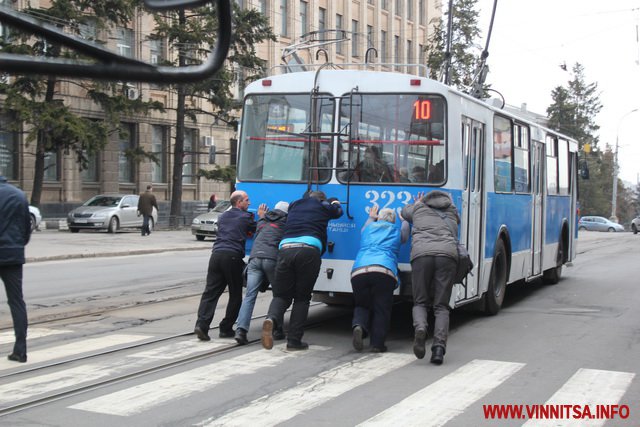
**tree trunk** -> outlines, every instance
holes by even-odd
[[[45,160],[45,156],[47,149],[47,143],[49,136],[44,129],[38,132],[36,146],[33,187],[31,195],[31,205],[39,207],[40,205],[43,187]],[[47,86],[45,96],[45,105],[50,104],[54,99],[56,79],[55,77],[49,77],[47,81]]]

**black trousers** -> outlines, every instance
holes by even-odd
[[[15,341],[13,353],[22,356],[26,356],[27,347],[26,341],[28,322],[26,308],[23,297],[22,287],[23,267],[20,263],[16,265],[0,265],[0,277],[4,284],[13,322]]]
[[[433,346],[441,346],[446,348],[449,326],[449,314],[450,310],[449,303],[453,287],[453,283],[458,263],[452,258],[440,256],[423,256],[415,259],[411,262],[412,270],[412,283],[414,304],[412,312],[414,329],[427,329],[427,308],[433,306],[435,318]]]
[[[370,335],[370,346],[380,348],[384,346],[390,323],[393,300],[393,293],[397,280],[390,275],[378,272],[371,272],[357,275],[351,278],[355,304],[352,325],[353,327],[360,326]]]
[[[141,231],[141,235],[150,235],[150,233],[151,233],[149,224],[152,217],[151,215],[147,215],[143,214],[143,223]]]
[[[228,285],[229,291],[229,299],[226,310],[225,316],[219,325],[221,331],[230,331],[238,316],[242,301],[242,272],[244,268],[243,256],[222,252],[213,252],[210,258],[209,263],[205,289],[202,295],[198,310],[198,317],[196,325],[201,328],[204,332],[208,331],[214,316],[218,300]]]
[[[313,289],[320,270],[321,262],[320,252],[316,248],[308,247],[288,248],[279,250],[275,274],[275,279],[272,284],[273,298],[268,311],[268,317],[274,321],[277,327],[282,327],[285,312],[293,302],[288,331],[288,340],[296,342],[301,340],[304,333],[304,325],[306,321]]]

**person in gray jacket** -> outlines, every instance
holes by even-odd
[[[418,359],[424,358],[427,332],[427,308],[432,306],[435,314],[434,336],[431,348],[431,363],[439,365],[443,363],[449,328],[449,301],[451,296],[457,265],[457,241],[451,230],[456,229],[460,221],[456,208],[449,194],[438,190],[433,190],[425,196],[420,192],[414,199],[414,203],[405,206],[400,213],[404,219],[413,225],[412,231],[411,262],[414,306],[412,311],[414,328],[414,353]]]
[[[247,289],[239,313],[235,335],[235,339],[241,346],[248,343],[247,335],[256,299],[261,284],[265,279],[270,283],[274,282],[276,263],[278,252],[278,247],[283,235],[286,222],[289,203],[280,200],[275,206],[273,210],[269,210],[258,222],[256,230],[256,236],[252,248],[247,268]],[[273,338],[280,340],[286,338],[281,327],[273,331]]]
[[[25,245],[30,241],[31,229],[29,207],[27,200],[23,192],[7,182],[6,178],[0,175],[0,278],[4,283],[5,288],[13,322],[15,341],[12,353],[7,356],[9,360],[23,363],[27,361],[27,345],[26,340],[28,323],[26,307],[23,296],[22,284],[23,274],[23,265],[25,261]]]

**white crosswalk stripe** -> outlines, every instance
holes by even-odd
[[[400,402],[359,425],[362,426],[391,426],[395,425],[410,426],[441,426],[464,411],[469,406],[480,399],[501,384],[524,366],[525,364],[485,360],[474,360],[450,374],[408,397]]]
[[[299,385],[282,392],[273,395],[265,396],[247,404],[242,408],[215,419],[206,420],[202,423],[207,427],[218,426],[244,426],[248,425],[273,426],[292,418],[305,411],[318,406],[342,394],[416,360],[413,355],[388,353],[380,356],[366,356],[321,373],[315,377]]]
[[[586,369],[579,369],[546,403],[546,405],[589,405],[594,408],[598,405],[613,405],[618,403],[635,377],[633,373]],[[543,427],[547,426],[562,427],[579,427],[584,426],[593,427],[605,425],[606,419],[530,419],[522,427]],[[594,416],[597,410],[593,409]]]
[[[136,353],[119,359],[101,363],[88,363],[77,367],[66,369],[49,374],[39,375],[5,384],[0,385],[0,404],[5,404],[36,397],[48,393],[86,384],[137,368],[156,363],[158,359],[168,357],[175,360],[188,356],[223,347],[228,344],[223,343],[203,344],[193,340],[161,346],[155,349]],[[56,347],[49,349],[55,354]],[[113,344],[113,338],[106,341]]]
[[[62,334],[70,332],[71,331],[60,329],[36,328],[28,328],[28,339],[31,340],[44,337]],[[0,333],[0,345],[4,344],[13,343],[15,340],[15,336],[13,330],[5,332]]]
[[[135,414],[172,400],[184,398],[194,393],[207,390],[242,373],[242,375],[252,374],[262,369],[276,366],[293,357],[299,357],[310,352],[328,350],[328,347],[311,346],[307,352],[284,352],[280,346],[271,351],[267,352],[260,350],[217,362],[158,380],[143,384],[74,405],[69,408],[107,414],[125,416]]]

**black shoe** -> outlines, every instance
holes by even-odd
[[[415,356],[419,359],[423,359],[425,355],[426,351],[425,349],[426,331],[425,329],[416,329],[414,337],[414,341],[413,350]]]
[[[431,348],[432,354],[430,361],[433,364],[437,365],[441,365],[443,362],[445,352],[445,348],[441,346],[435,346]]]
[[[387,347],[384,345],[377,347],[371,347],[370,351],[373,353],[383,353],[387,351]]]
[[[27,357],[26,355],[22,355],[22,356],[15,353],[13,353],[7,356],[8,360],[17,362],[24,363],[27,361]]]
[[[241,328],[237,328],[235,333],[235,337],[234,337],[236,341],[239,345],[244,345],[248,344],[247,333],[247,331]]]
[[[261,342],[264,349],[271,350],[273,347],[273,342],[274,324],[273,320],[267,318],[263,323],[262,331],[261,336]]]
[[[363,330],[361,326],[357,325],[353,327],[352,336],[352,342],[353,346],[356,351],[362,351],[363,347]]]
[[[202,329],[198,326],[197,325],[194,329],[194,333],[195,333],[199,340],[204,341],[210,341],[210,336]]]
[[[235,336],[235,331],[232,329],[228,329],[230,330],[220,330],[219,333],[219,338],[234,338]]]
[[[287,337],[286,336],[282,328],[275,328],[272,335],[274,340],[283,340]]]
[[[295,341],[291,340],[287,342],[287,344],[286,349],[292,351],[307,350],[309,347],[308,343],[300,341]]]

